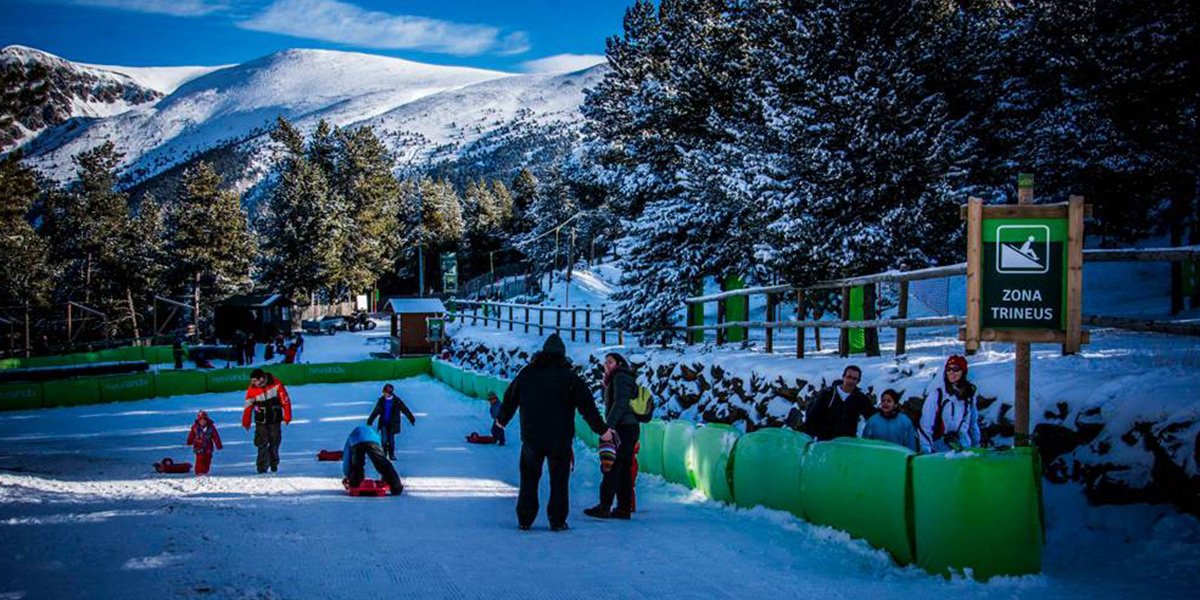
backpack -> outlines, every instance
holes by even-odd
[[[639,422],[646,423],[652,420],[655,407],[655,402],[649,389],[643,386],[639,386],[637,395],[630,400],[630,408]]]

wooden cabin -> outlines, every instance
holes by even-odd
[[[433,354],[435,350],[434,344],[429,339],[428,318],[445,318],[446,309],[440,299],[433,298],[392,298],[384,305],[383,312],[390,315],[391,331],[391,352],[397,356],[424,354]]]
[[[218,339],[231,340],[236,330],[251,335],[262,342],[277,334],[290,335],[292,328],[292,311],[294,303],[280,294],[247,294],[230,297],[220,303],[215,310],[215,328]]]

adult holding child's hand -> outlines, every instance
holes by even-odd
[[[590,516],[603,519],[613,518],[629,520],[633,511],[633,462],[636,448],[640,435],[640,421],[630,405],[639,392],[634,374],[627,360],[621,355],[614,352],[606,355],[604,365],[603,394],[608,431],[601,441],[605,446],[604,459],[611,450],[611,446],[615,446],[615,455],[610,463],[606,460],[602,460],[603,477],[600,488],[599,504],[583,511]],[[615,497],[616,509],[611,508]]]

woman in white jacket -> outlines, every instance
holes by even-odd
[[[943,375],[943,384],[925,399],[920,422],[920,444],[922,453],[943,452],[961,448],[977,447],[982,444],[976,400],[976,387],[967,380],[968,365],[964,357],[955,355],[946,360]]]

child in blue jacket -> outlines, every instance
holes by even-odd
[[[897,444],[908,448],[919,453],[919,443],[914,426],[909,417],[900,411],[900,393],[892,389],[887,389],[880,395],[879,412],[868,419],[862,434],[862,438],[881,440]]]

